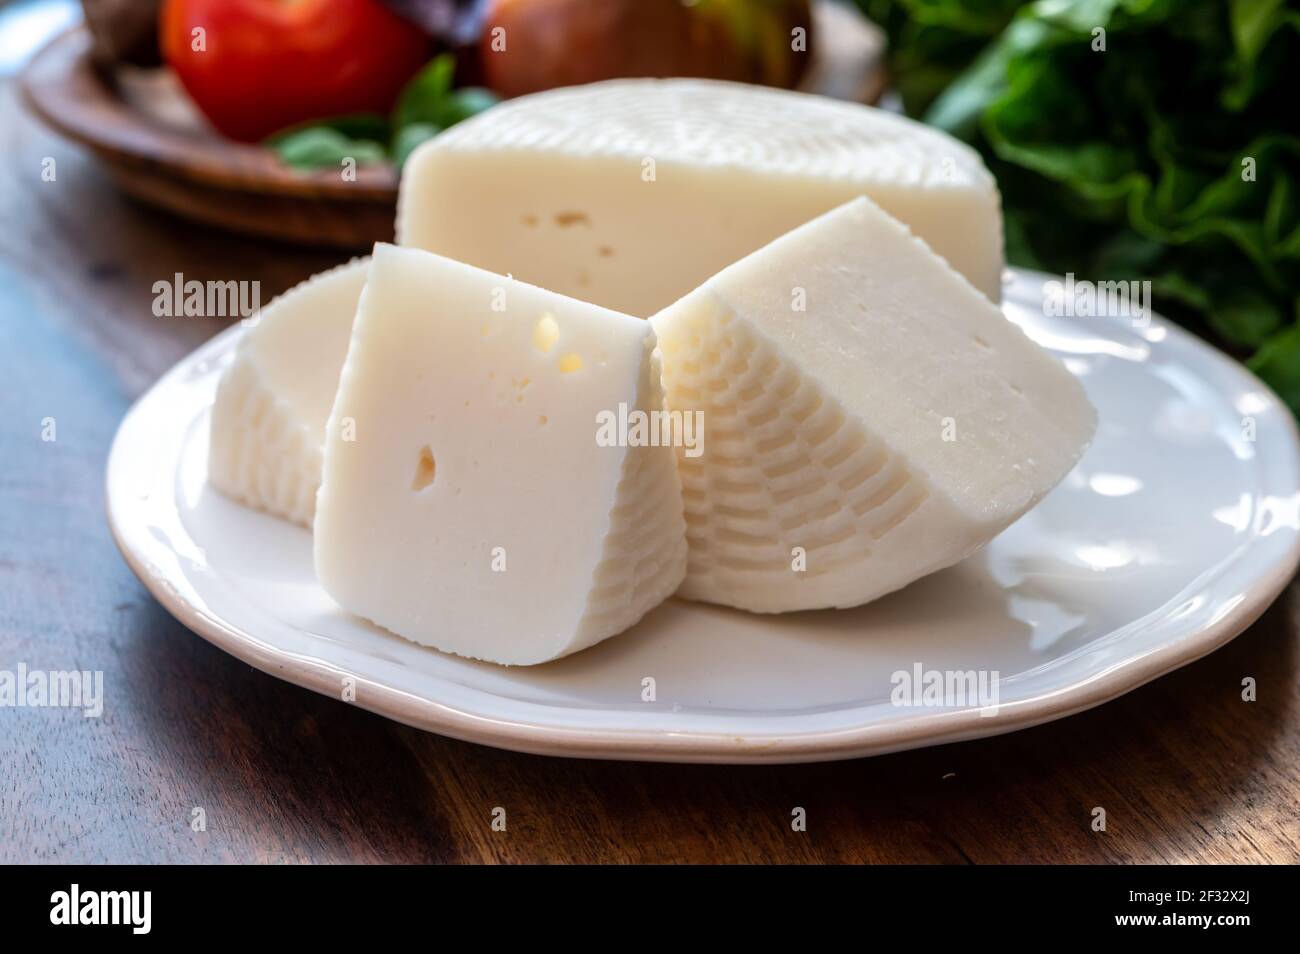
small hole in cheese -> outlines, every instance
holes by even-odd
[[[542,353],[549,353],[558,341],[559,333],[558,324],[553,316],[549,312],[543,314],[538,321],[534,329],[533,340],[534,347]]]
[[[559,363],[559,370],[563,373],[570,373],[578,371],[584,366],[581,357],[575,353],[568,353],[562,357]]]
[[[415,475],[412,482],[412,491],[422,491],[434,482],[436,471],[436,462],[429,446],[423,446],[419,453]]]

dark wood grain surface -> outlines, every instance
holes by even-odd
[[[1300,862],[1300,594],[1294,584],[1257,624],[1223,650],[1101,708],[1054,724],[993,739],[845,763],[755,768],[568,761],[506,753],[422,733],[274,679],[236,661],[180,626],[151,599],[120,559],[104,522],[102,480],[107,449],[122,413],[162,371],[222,327],[218,320],[153,317],[151,284],[181,270],[189,279],[261,279],[265,297],[339,258],[203,231],[125,200],[79,148],[51,136],[21,110],[11,83],[0,82],[0,500],[0,668],[104,670],[106,711],[99,720],[61,709],[0,709],[0,861],[527,862]],[[1258,679],[1258,702],[1242,702],[1240,685],[1246,675]],[[807,809],[807,832],[791,831],[791,809]],[[491,830],[495,806],[507,808],[508,831]],[[57,441],[41,441],[42,419],[57,420]],[[1092,809],[1106,809],[1107,831],[1092,831]],[[44,158],[56,159],[56,182],[40,178]],[[206,813],[206,832],[189,828],[196,806]]]

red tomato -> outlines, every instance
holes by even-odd
[[[430,48],[424,33],[374,0],[166,0],[159,16],[162,53],[200,109],[220,132],[236,140],[255,141],[297,122],[361,112],[387,112],[408,79],[428,60]]]

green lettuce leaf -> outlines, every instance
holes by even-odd
[[[1300,412],[1300,117],[1292,101],[1300,85],[1300,2],[1296,0],[1037,0],[1031,3],[973,4],[950,0],[860,0],[860,5],[886,27],[892,43],[891,64],[910,112],[980,148],[1003,190],[1008,259],[1014,263],[1088,279],[1150,279],[1158,308],[1244,360]],[[917,69],[915,84],[905,73]]]

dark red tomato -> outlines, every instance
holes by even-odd
[[[427,61],[431,49],[424,33],[374,0],[166,0],[160,13],[160,35],[163,54],[197,105],[219,131],[236,140],[255,141],[294,123],[360,112],[387,112],[408,79]]]

